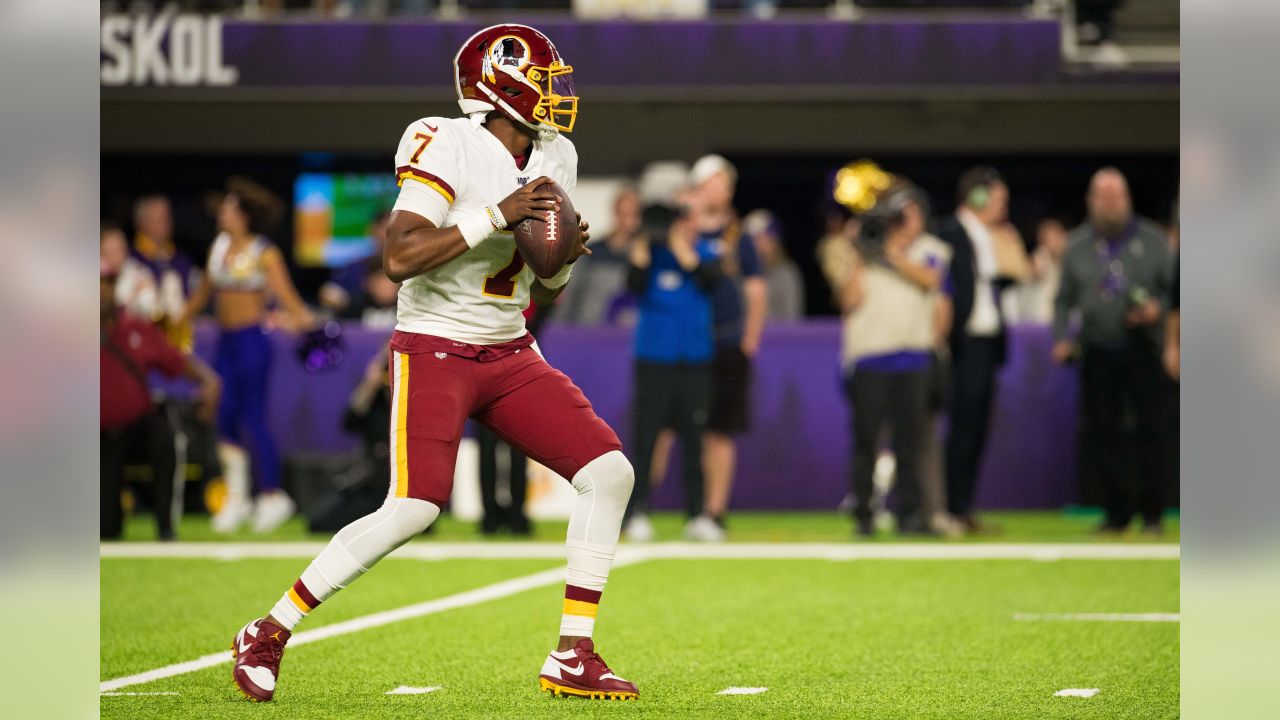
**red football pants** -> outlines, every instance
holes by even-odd
[[[622,448],[614,431],[596,415],[589,401],[567,376],[547,364],[534,347],[531,335],[502,345],[476,346],[424,335],[396,331],[389,356],[392,397],[390,444],[391,496],[426,500],[441,506],[450,498],[458,449],[467,417],[486,425],[510,445],[564,477],[571,480],[584,465],[608,452]]]

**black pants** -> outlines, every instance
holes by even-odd
[[[124,465],[130,460],[143,459],[150,465],[152,481],[150,490],[159,536],[164,539],[173,537],[173,500],[176,460],[173,433],[163,415],[153,412],[126,427],[100,430],[100,471],[101,495],[100,538],[115,539],[122,535],[123,511],[121,501]]]
[[[479,452],[479,475],[484,515],[481,528],[490,533],[505,523],[513,532],[522,534],[528,532],[529,524],[524,512],[527,484],[527,459],[520,451],[502,442],[494,432],[484,425],[477,424],[476,429]],[[506,482],[499,483],[498,456],[500,452],[508,453],[509,461]],[[500,499],[499,487],[506,488],[506,497]]]
[[[852,486],[856,501],[854,516],[860,520],[870,520],[872,516],[873,475],[882,431],[887,427],[891,429],[893,446],[896,458],[895,513],[901,521],[920,514],[922,493],[920,472],[922,447],[926,424],[929,371],[925,370],[902,372],[882,372],[857,369],[845,379],[845,389],[853,410],[854,455],[852,469]]]
[[[628,507],[628,514],[649,512],[649,481],[654,447],[659,433],[669,427],[675,430],[680,445],[686,512],[690,517],[700,514],[703,508],[704,482],[702,467],[702,433],[708,422],[711,394],[711,373],[709,365],[667,365],[638,361],[635,366],[635,380],[633,394],[633,444],[630,455],[634,465],[636,481]]]
[[[977,478],[988,435],[991,405],[995,390],[996,374],[1002,361],[1002,347],[999,339],[964,336],[953,347],[951,394],[948,423],[949,427],[946,448],[947,498],[948,510],[952,515],[965,516],[972,514]]]
[[[1161,442],[1165,407],[1164,372],[1154,342],[1136,338],[1130,345],[1120,348],[1085,346],[1081,365],[1082,397],[1086,424],[1085,441],[1089,443],[1102,481],[1107,527],[1126,527],[1137,510],[1148,524],[1158,523],[1163,509]],[[1133,422],[1132,432],[1126,432],[1125,419],[1130,411]]]

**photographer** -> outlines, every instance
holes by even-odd
[[[863,216],[853,266],[838,294],[844,314],[842,348],[844,386],[853,411],[854,451],[852,481],[856,502],[854,513],[857,535],[869,536],[873,533],[872,478],[883,429],[891,429],[897,472],[895,516],[901,533],[926,533],[930,530],[922,509],[921,459],[926,430],[933,351],[938,342],[938,311],[950,250],[944,242],[925,233],[926,204],[922,192],[904,180],[898,180],[878,197],[875,207]]]
[[[152,501],[160,540],[174,540],[176,514],[172,501],[175,487],[176,460],[173,430],[164,414],[158,411],[152,399],[148,374],[155,370],[169,377],[185,376],[199,383],[199,419],[205,422],[213,420],[221,396],[221,378],[195,355],[184,355],[149,321],[131,316],[117,304],[117,270],[104,262],[100,275],[100,463],[101,499],[100,534],[102,539],[116,539],[122,536],[124,512],[121,499],[126,461],[135,456],[144,456],[151,468]]]
[[[1126,177],[1114,168],[1103,168],[1094,175],[1087,194],[1088,221],[1071,232],[1055,308],[1053,357],[1058,363],[1080,357],[1084,413],[1087,424],[1086,440],[1092,447],[1105,490],[1106,517],[1100,531],[1111,533],[1124,532],[1137,508],[1141,512],[1146,532],[1159,534],[1163,507],[1159,443],[1164,410],[1161,328],[1170,282],[1171,263],[1167,242],[1161,229],[1153,222],[1134,215]],[[1135,420],[1137,468],[1130,465],[1122,424],[1129,408]],[[1072,314],[1079,312],[1080,326],[1076,340],[1069,337]]]
[[[641,234],[632,241],[629,253],[628,287],[638,299],[638,319],[635,337],[635,381],[633,391],[633,445],[630,452],[638,479],[629,502],[626,536],[633,541],[650,541],[654,533],[647,517],[650,470],[658,434],[664,427],[674,428],[680,442],[687,515],[692,522],[703,510],[702,434],[709,416],[713,348],[711,327],[712,315],[710,290],[722,275],[714,257],[700,254],[696,244],[696,230],[684,211],[657,206],[644,210]]]

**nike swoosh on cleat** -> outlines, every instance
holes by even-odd
[[[239,653],[244,653],[251,648],[251,644],[244,644],[242,640],[239,649]]]
[[[579,664],[576,668],[568,666],[554,658],[550,658],[552,662],[562,670],[572,675],[577,676],[582,675],[585,669],[585,664]]]

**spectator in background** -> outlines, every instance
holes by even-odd
[[[1175,255],[1170,281],[1169,303],[1165,326],[1164,353],[1163,358],[1166,371],[1173,380],[1180,382],[1180,255]]]
[[[393,329],[396,324],[396,315],[397,301],[400,284],[393,281],[384,273],[381,256],[368,258],[364,262],[364,278],[360,293],[352,298],[358,303],[351,306],[352,315],[359,318],[364,327],[375,329]]]
[[[826,230],[824,236],[818,241],[815,251],[819,266],[832,292],[831,299],[834,307],[843,312],[841,293],[848,280],[848,274],[856,265],[857,254],[854,245],[860,230],[860,222],[842,207],[835,207],[828,211],[826,218]]]
[[[101,510],[100,535],[104,540],[121,537],[123,516],[121,498],[124,464],[133,456],[144,454],[151,468],[153,504],[160,540],[174,540],[173,492],[176,480],[176,460],[173,432],[163,414],[157,412],[152,400],[147,375],[155,369],[171,377],[185,375],[199,382],[200,419],[211,421],[218,405],[221,388],[219,377],[194,355],[183,355],[149,320],[132,316],[117,304],[116,269],[104,264],[100,276],[100,452]]]
[[[100,234],[100,255],[103,271],[114,277],[116,306],[135,317],[149,321],[155,319],[157,308],[157,291],[155,279],[148,267],[139,260],[130,255],[128,242],[122,229],[116,224],[103,224]]]
[[[313,532],[334,531],[377,509],[385,498],[390,482],[389,436],[391,419],[391,391],[389,377],[388,351],[385,344],[367,363],[360,381],[352,391],[342,418],[342,429],[361,438],[361,448],[357,461],[350,471],[337,476],[334,481],[338,493],[320,502],[308,512],[308,527]]]
[[[1125,531],[1137,509],[1141,514],[1146,532],[1159,534],[1163,507],[1159,443],[1164,411],[1161,327],[1169,287],[1170,259],[1166,238],[1157,224],[1134,215],[1126,178],[1114,168],[1102,168],[1092,178],[1087,195],[1088,221],[1071,232],[1055,314],[1053,358],[1063,363],[1077,356],[1081,358],[1082,399],[1088,429],[1085,440],[1092,445],[1104,486],[1106,519],[1100,529],[1111,534]],[[1129,408],[1136,423],[1136,467],[1127,461],[1123,423]],[[1071,317],[1079,313],[1079,333],[1072,338]]]
[[[482,423],[475,423],[474,428],[479,457],[479,481],[483,511],[480,531],[485,535],[495,535],[504,525],[514,536],[528,536],[532,534],[531,524],[525,512],[528,481],[528,458],[520,450],[501,439],[495,431]],[[523,312],[527,333],[537,336],[549,309],[531,302]]]
[[[939,236],[953,248],[949,282],[953,311],[950,335],[952,382],[946,455],[948,498],[948,511],[970,531],[982,530],[973,513],[976,483],[986,442],[997,371],[1006,360],[1006,322],[1001,316],[1000,290],[1009,282],[1022,280],[1029,275],[1029,265],[1021,239],[1007,221],[1008,188],[998,171],[988,167],[976,167],[964,173],[958,184],[958,210],[939,225]]]
[[[733,198],[737,177],[736,167],[720,155],[706,155],[692,166],[690,178],[695,191],[695,216],[698,254],[718,260],[722,275],[711,288],[714,347],[711,408],[703,440],[703,463],[707,489],[705,510],[690,529],[692,539],[716,541],[724,540],[724,517],[728,510],[733,479],[736,471],[736,435],[746,431],[750,424],[751,363],[759,347],[766,318],[767,290],[758,256],[749,238],[743,238],[742,228],[733,206]]]
[[[170,202],[165,196],[156,194],[141,197],[134,205],[134,221],[135,225],[134,256],[149,268],[157,286],[156,319],[162,322],[170,339],[185,351],[190,351],[193,344],[192,325],[181,321],[189,295],[200,280],[200,273],[192,259],[174,244],[174,226]]]
[[[757,210],[748,214],[744,220],[744,231],[754,244],[764,270],[764,277],[767,289],[767,319],[798,320],[804,316],[804,285],[801,273],[794,261],[787,255],[781,232],[781,227],[776,217],[768,210]]]
[[[612,324],[612,313],[619,298],[627,292],[626,282],[628,269],[627,256],[629,246],[639,232],[641,211],[639,194],[635,188],[623,187],[615,199],[612,229],[602,242],[593,243],[591,255],[581,257],[575,265],[574,282],[567,287],[555,311],[555,320],[571,325],[592,326]]]
[[[1022,323],[1047,326],[1052,323],[1055,303],[1062,273],[1062,261],[1067,245],[1067,231],[1063,223],[1057,218],[1045,218],[1038,223],[1036,230],[1036,248],[1031,257],[1030,275],[1025,281],[1010,289],[1003,295],[1005,316],[1010,323]]]
[[[681,447],[688,534],[703,511],[703,434],[710,410],[711,364],[713,358],[711,292],[721,276],[718,259],[696,249],[696,228],[684,212],[656,205],[645,210],[641,234],[633,240],[630,248],[628,286],[638,299],[638,319],[635,336],[635,380],[633,388],[633,445],[629,454],[635,465],[636,483],[629,502],[625,532],[627,539],[641,542],[653,539],[653,529],[648,519],[651,467],[658,435],[664,427],[674,428]]]
[[[219,432],[225,442],[247,446],[260,493],[251,508],[246,497],[231,497],[214,519],[216,531],[231,532],[252,516],[255,532],[270,532],[294,515],[297,507],[282,488],[280,459],[265,417],[272,349],[264,327],[271,298],[283,305],[293,330],[309,329],[316,322],[292,284],[282,252],[262,234],[277,222],[282,211],[279,201],[267,190],[247,179],[233,178],[228,184],[229,191],[218,208],[217,220],[220,231],[210,250],[206,274],[188,302],[182,321],[188,322],[213,299],[220,331],[215,366],[224,380],[227,392],[218,417]]]
[[[366,290],[369,286],[368,279],[371,263],[375,261],[380,271],[388,223],[390,215],[389,211],[382,211],[375,215],[368,226],[368,235],[372,245],[372,252],[368,256],[351,262],[333,270],[330,279],[321,286],[318,295],[319,303],[343,318],[354,319],[361,318],[367,304]]]
[[[846,391],[853,410],[854,446],[852,481],[856,502],[854,512],[857,535],[870,536],[873,532],[873,475],[883,430],[890,429],[896,457],[896,511],[899,533],[930,533],[929,520],[923,511],[920,463],[927,424],[929,383],[937,337],[937,304],[951,251],[944,242],[924,232],[927,212],[923,194],[911,184],[897,179],[862,219],[858,250],[840,293],[843,310],[842,364]]]

